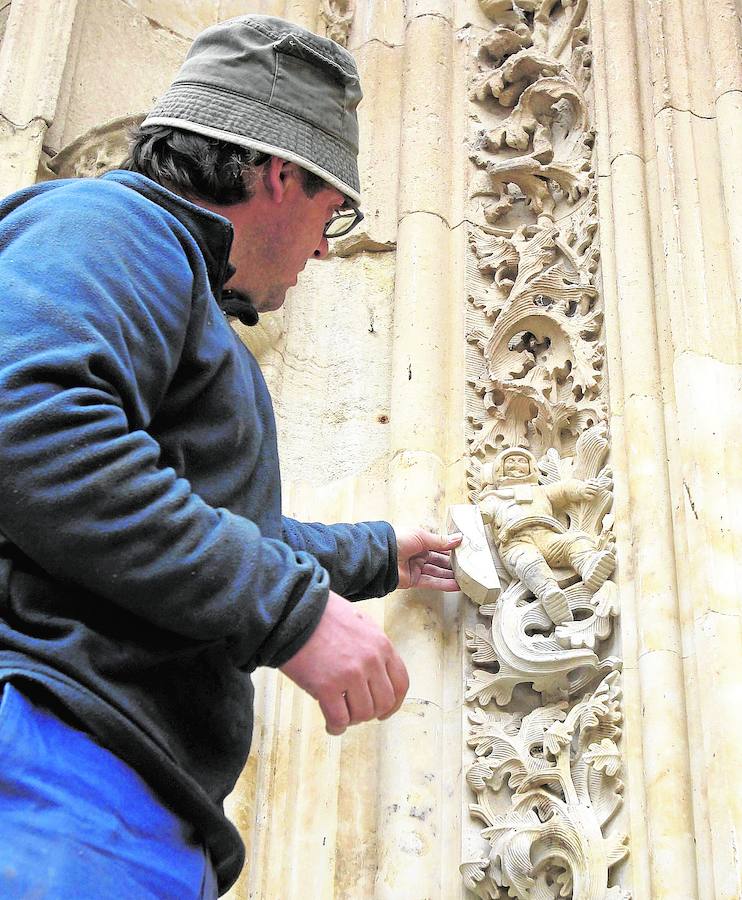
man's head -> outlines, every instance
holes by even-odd
[[[209,28],[196,38],[178,75],[143,123],[133,143],[127,165],[230,220],[236,233],[230,260],[238,269],[227,286],[248,294],[258,310],[277,309],[308,259],[327,255],[326,227],[332,218],[347,214],[343,224],[353,226],[360,191],[357,166],[358,136],[356,108],[362,96],[354,58],[335,43],[282,20],[263,16],[243,16]]]

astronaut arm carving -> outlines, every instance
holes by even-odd
[[[563,510],[569,503],[592,499],[598,493],[600,486],[596,478],[586,481],[575,479],[568,479],[547,486],[545,489],[554,509]]]
[[[479,500],[477,504],[480,510],[484,523],[490,525],[494,525],[495,519],[495,515],[498,503],[498,500],[492,493],[486,494]]]

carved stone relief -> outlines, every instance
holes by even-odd
[[[124,159],[128,153],[127,132],[143,120],[144,114],[116,118],[88,131],[54,155],[47,164],[53,177],[67,178],[74,177],[95,177],[110,169],[116,168]]]
[[[515,897],[525,900],[624,900],[630,894],[610,882],[612,867],[627,854],[625,838],[611,830],[611,819],[621,803],[619,659],[605,651],[618,611],[618,591],[611,578],[616,562],[611,513],[612,489],[603,362],[602,314],[596,274],[598,266],[596,181],[594,172],[587,0],[478,0],[492,27],[480,33],[474,47],[470,99],[476,134],[472,137],[470,193],[470,260],[467,270],[469,472],[470,506],[453,508],[451,519],[465,535],[454,562],[461,584],[488,621],[466,631],[472,666],[465,697],[470,707],[468,744],[476,754],[466,778],[476,797],[471,816],[484,823],[481,858],[466,860],[461,867],[466,887],[482,900]]]
[[[468,770],[467,781],[478,798],[470,810],[486,827],[481,834],[491,846],[489,857],[461,865],[466,887],[482,898],[514,897],[541,900],[566,896],[583,900],[629,900],[629,893],[617,886],[607,887],[610,868],[627,855],[626,835],[614,833],[606,836],[603,831],[621,804],[621,759],[616,742],[621,733],[619,673],[612,672],[568,710],[566,703],[541,707],[526,715],[492,716],[478,706],[471,714],[472,730],[468,743],[474,748],[478,760]],[[500,815],[491,806],[490,796],[502,786],[506,776],[512,795],[512,809]]]
[[[470,417],[472,424],[472,488],[478,487],[478,463],[506,446],[526,446],[538,457],[551,447],[570,454],[581,431],[605,419],[607,410],[601,397],[603,352],[599,337],[602,319],[594,280],[598,262],[596,189],[592,166],[593,133],[585,93],[589,80],[590,55],[584,18],[586,2],[543,0],[480,0],[483,9],[493,21],[493,28],[481,41],[471,95],[478,132],[473,143],[472,214],[482,224],[471,231],[472,257],[469,282],[470,317],[469,340],[473,346]]]
[[[347,46],[349,32],[355,11],[355,0],[321,0],[320,15],[325,24],[327,37],[335,41],[343,47]]]

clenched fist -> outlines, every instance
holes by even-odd
[[[343,597],[331,591],[324,614],[309,640],[280,670],[318,701],[326,722],[326,730],[333,735],[340,735],[352,724],[389,717],[401,706],[409,686],[406,668],[390,641],[374,621]]]

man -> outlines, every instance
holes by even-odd
[[[340,46],[280,20],[248,15],[211,28],[197,38],[177,78],[137,133],[126,168],[98,179],[41,184],[8,198],[0,206],[0,531],[0,681],[4,686],[0,720],[0,894],[4,897],[184,898],[213,896],[234,882],[244,859],[240,840],[221,808],[245,761],[252,727],[251,671],[260,664],[278,667],[319,701],[329,733],[341,734],[349,724],[390,716],[402,703],[408,684],[404,665],[382,631],[348,602],[411,586],[456,591],[447,552],[457,543],[420,530],[396,536],[387,522],[327,526],[282,519],[274,420],[267,389],[253,356],[238,342],[223,313],[254,323],[261,311],[279,308],[307,261],[327,255],[329,239],[360,221],[356,108],[361,95],[354,61]]]
[[[586,481],[571,479],[545,486],[539,485],[537,464],[534,455],[519,446],[502,451],[492,463],[482,469],[486,483],[477,500],[484,522],[492,527],[494,540],[503,563],[511,574],[519,579],[543,604],[545,611],[556,625],[573,619],[567,598],[551,568],[569,566],[581,577],[586,587],[594,593],[607,580],[616,565],[613,549],[600,549],[591,536],[574,528],[567,528],[556,516],[556,512],[563,512],[569,503],[592,499],[599,493],[600,485],[597,479]]]

